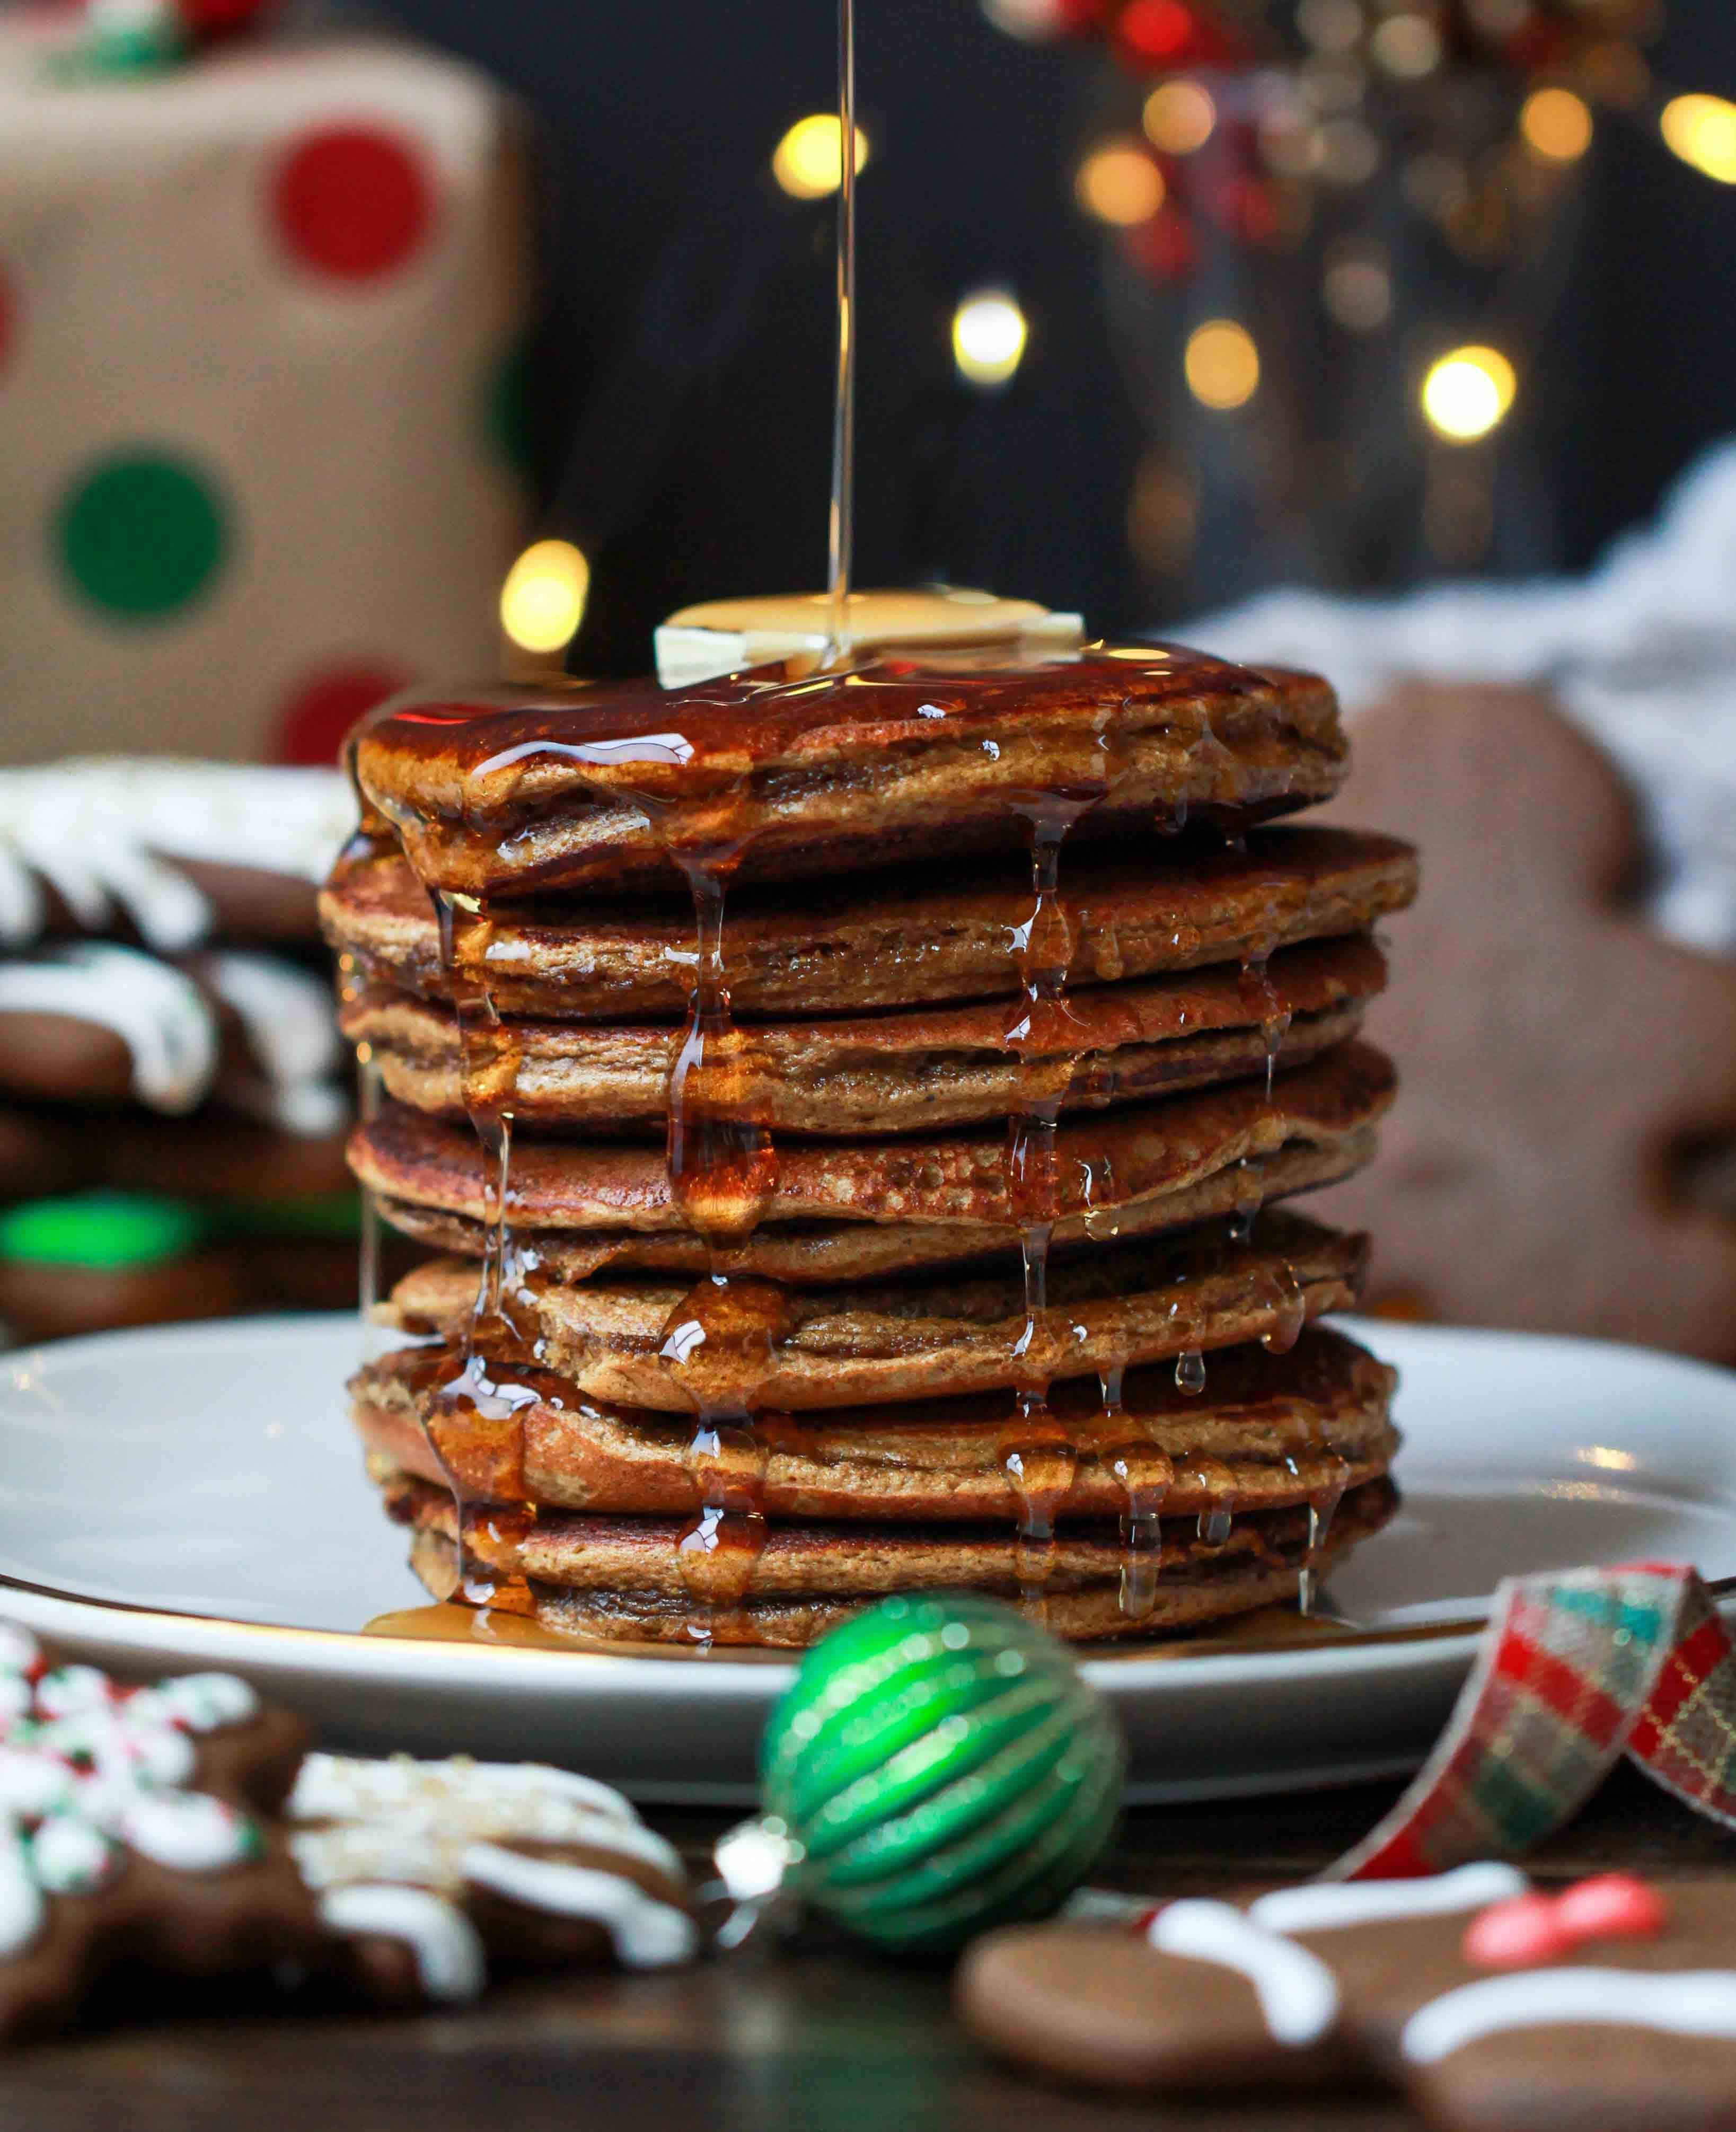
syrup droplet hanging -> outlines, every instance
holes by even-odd
[[[1094,779],[1095,788],[1031,795],[1019,809],[1029,822],[1033,903],[1029,918],[1010,937],[1021,996],[1006,1038],[1019,1060],[1019,1108],[1008,1121],[1005,1175],[1009,1214],[1019,1236],[1024,1277],[1024,1323],[1012,1350],[1016,1410],[1000,1446],[1000,1458],[1018,1505],[1014,1571],[1026,1607],[1041,1619],[1053,1567],[1055,1515],[1072,1486],[1079,1453],[1067,1426],[1052,1411],[1048,1397],[1054,1356],[1048,1322],[1048,1263],[1052,1235],[1062,1207],[1056,1129],[1079,1059],[1065,992],[1073,944],[1071,922],[1057,891],[1060,852],[1067,832],[1101,798],[1105,785]]]
[[[482,1157],[484,1255],[456,1375],[445,1355],[432,1359],[422,1383],[425,1433],[452,1488],[456,1518],[458,1588],[472,1603],[525,1612],[532,1605],[518,1557],[537,1515],[525,1477],[525,1414],[538,1401],[559,1408],[574,1395],[566,1382],[544,1367],[535,1308],[536,1268],[518,1246],[510,1222],[512,1129],[520,1053],[516,1031],[499,1014],[487,982],[487,956],[494,928],[487,905],[477,898],[435,892],[434,904],[459,1041],[461,1094]]]
[[[723,1616],[746,1603],[767,1534],[763,1498],[766,1453],[755,1419],[789,1322],[788,1299],[776,1283],[744,1278],[731,1270],[741,1243],[757,1224],[776,1189],[776,1155],[768,1130],[751,1114],[743,1054],[731,1024],[723,956],[726,884],[740,847],[699,850],[665,844],[689,881],[696,921],[696,962],[688,1027],[669,1077],[667,1102],[667,1166],[672,1196],[706,1245],[710,1270],[675,1306],[664,1326],[660,1355],[694,1414],[694,1430],[685,1454],[698,1512],[678,1545],[677,1566],[693,1609],[687,1630],[694,1644],[710,1645]]]

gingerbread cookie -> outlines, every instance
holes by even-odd
[[[305,1762],[288,1806],[290,1851],[304,1883],[317,1894],[322,1923],[348,1943],[347,1965],[375,1998],[394,2001],[472,1997],[487,1976],[487,1955],[540,1966],[614,1960],[628,1968],[665,1967],[693,1959],[700,1943],[679,1854],[607,1786],[551,1768],[527,1765],[353,1760],[316,1753]]]
[[[341,771],[108,756],[0,771],[0,944],[14,948],[70,931],[134,938],[159,953],[176,953],[210,939],[310,944],[317,938],[316,886],[355,824],[355,804]]]
[[[281,1965],[292,1973],[336,1976],[381,2005],[463,2001],[482,1990],[490,1960],[655,1967],[691,1959],[700,1944],[679,1857],[618,1795],[587,1780],[537,1766],[304,1758],[305,1731],[233,1676],[205,1673],[132,1689],[89,1665],[55,1666],[27,1633],[0,1622],[0,2044],[70,2019],[90,1984],[119,1962],[194,1976]]]
[[[1408,1297],[1439,1318],[1639,1341],[1724,1361],[1736,1360],[1736,1224],[1682,1158],[1728,1150],[1736,1108],[1736,968],[1660,937],[1631,900],[1644,848],[1633,800],[1614,766],[1537,692],[1415,683],[1359,716],[1345,819],[1375,819],[1416,840],[1423,852],[1423,889],[1405,928],[1393,986],[1369,1011],[1366,1034],[1406,1062],[1405,1092],[1374,1166],[1332,1193],[1329,1218],[1374,1234],[1370,1297]]]
[[[1547,2132],[1602,2123],[1642,2125],[1647,2132],[1710,2132],[1736,2125],[1736,1936],[1726,1882],[1684,1883],[1660,1890],[1630,1875],[1604,1875],[1553,1895],[1534,1890],[1513,1867],[1489,1862],[1427,1880],[1314,1885],[1278,1890],[1245,1903],[1185,1901],[1159,1907],[1132,1933],[1076,1923],[1012,1929],[979,1941],[960,1968],[957,2002],[966,2027],[1001,2055],[1101,2086],[1175,2091],[1384,2078],[1403,2090],[1441,2132]]]
[[[177,964],[111,942],[78,942],[0,965],[0,1093],[12,1098],[101,1105],[132,1102],[158,1114],[184,1116],[210,1098],[290,1135],[319,1137],[339,1131],[348,1117],[348,1102],[338,1081],[342,1054],[330,989],[324,980],[284,958],[234,951],[201,953]]]
[[[318,1916],[270,1827],[301,1760],[305,1734],[296,1721],[263,1709],[246,1684],[224,1674],[197,1674],[135,1692],[89,1666],[54,1666],[27,1634],[0,1623],[0,2043],[70,2019],[90,1983],[118,1961],[195,1975],[309,1957],[318,1950]]]

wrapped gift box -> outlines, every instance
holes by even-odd
[[[524,510],[510,413],[528,285],[520,124],[511,101],[475,71],[401,42],[362,38],[228,46],[159,74],[96,77],[70,66],[79,20],[0,11],[0,760],[27,761],[116,747],[224,757],[329,761],[343,727],[376,697],[412,678],[492,671],[498,643],[496,603]]]

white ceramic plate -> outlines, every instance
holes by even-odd
[[[100,1336],[0,1359],[0,1604],[76,1654],[117,1667],[222,1665],[307,1714],[334,1745],[562,1760],[650,1799],[747,1800],[759,1730],[792,1669],[777,1659],[405,1640],[357,1634],[364,1621],[424,1597],[403,1565],[404,1542],[362,1477],[340,1388],[359,1351],[354,1319],[328,1317],[225,1322]],[[1710,1580],[1736,1576],[1736,1376],[1663,1355],[1580,1342],[1427,1328],[1351,1326],[1402,1370],[1404,1512],[1335,1578],[1330,1601],[1356,1634],[1270,1610],[1230,1637],[1095,1658],[1086,1669],[1116,1701],[1134,1746],[1134,1796],[1157,1802],[1333,1783],[1413,1768],[1438,1732],[1475,1648],[1474,1621],[1502,1574],[1632,1558],[1691,1559]]]

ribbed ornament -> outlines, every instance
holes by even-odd
[[[948,1596],[892,1598],[855,1617],[813,1648],[769,1723],[761,1749],[763,1828],[789,1847],[784,1889],[885,1948],[940,1952],[997,1923],[1047,1915],[1081,1882],[1106,1844],[1119,1813],[1126,1758],[1120,1728],[1105,1697],[1082,1678],[1067,1649],[1011,1608],[994,1601]]]

